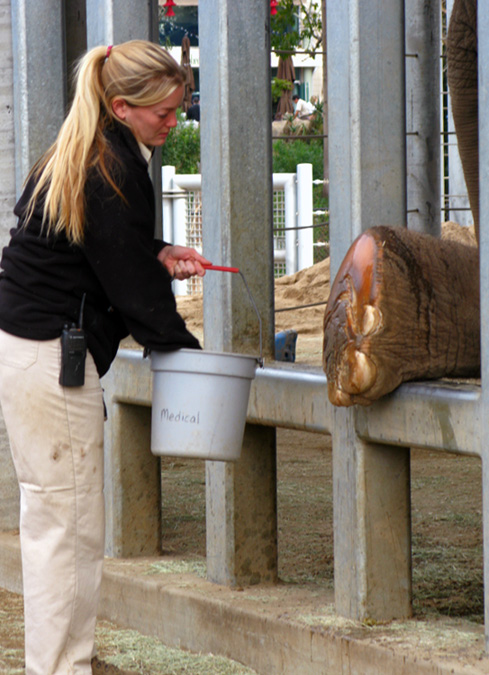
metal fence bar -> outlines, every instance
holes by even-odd
[[[314,262],[313,243],[313,229],[306,226],[313,224],[313,203],[312,182],[313,178],[312,165],[306,163],[297,165],[297,216],[298,236],[298,269],[303,269],[312,266]]]
[[[387,3],[382,0],[350,0],[327,3],[328,73],[331,239],[331,273],[333,278],[353,239],[367,228],[380,223],[404,226],[406,208],[405,151],[404,24],[404,1],[392,0]],[[338,613],[351,618],[385,620],[410,614],[409,458],[407,450],[363,441],[356,433],[354,409],[338,409],[334,411],[333,438],[333,501],[335,548],[335,606]]]
[[[489,650],[489,448],[486,438],[489,421],[489,267],[487,263],[489,259],[489,230],[487,220],[481,217],[479,238],[480,260],[485,263],[480,265],[481,317],[481,373],[482,383],[480,423],[477,429],[482,447],[483,512],[484,586],[485,628],[486,650]],[[489,5],[480,1],[478,5],[478,68],[479,90],[479,127],[480,213],[485,214],[489,208],[489,116],[488,112],[489,98],[489,41],[488,37],[489,23]]]

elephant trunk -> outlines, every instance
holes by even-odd
[[[453,116],[460,154],[472,212],[477,240],[479,242],[479,163],[478,140],[478,90],[477,49],[477,0],[456,0],[453,7],[446,42],[447,50],[448,80]]]

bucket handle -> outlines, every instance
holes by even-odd
[[[252,305],[257,316],[259,325],[259,345],[260,355],[257,361],[260,367],[263,369],[264,365],[262,343],[262,320],[253,296],[244,275],[239,268],[233,267],[213,265],[211,264],[203,264],[204,269],[217,271],[228,272],[240,275],[242,279],[250,299]]]

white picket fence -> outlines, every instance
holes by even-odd
[[[273,173],[273,204],[274,258],[275,276],[288,275],[312,265],[314,245],[313,238],[313,176],[311,164],[298,164],[296,173]],[[202,223],[201,174],[177,174],[174,166],[163,166],[162,174],[163,238],[175,244],[190,246],[202,252]],[[200,278],[193,278],[186,281],[174,281],[174,291],[176,295],[190,295],[202,292],[202,282]]]

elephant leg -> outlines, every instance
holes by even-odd
[[[460,154],[478,241],[479,219],[479,164],[478,141],[478,74],[477,51],[477,0],[455,0],[452,12],[446,41],[448,82],[453,116]]]
[[[352,245],[341,265],[332,287],[324,318],[323,366],[327,377],[329,399],[334,405],[345,406],[356,404],[368,405],[407,380],[436,378],[444,376],[475,376],[480,368],[478,252],[477,248],[451,241],[446,241],[398,227],[379,226],[364,232]]]

